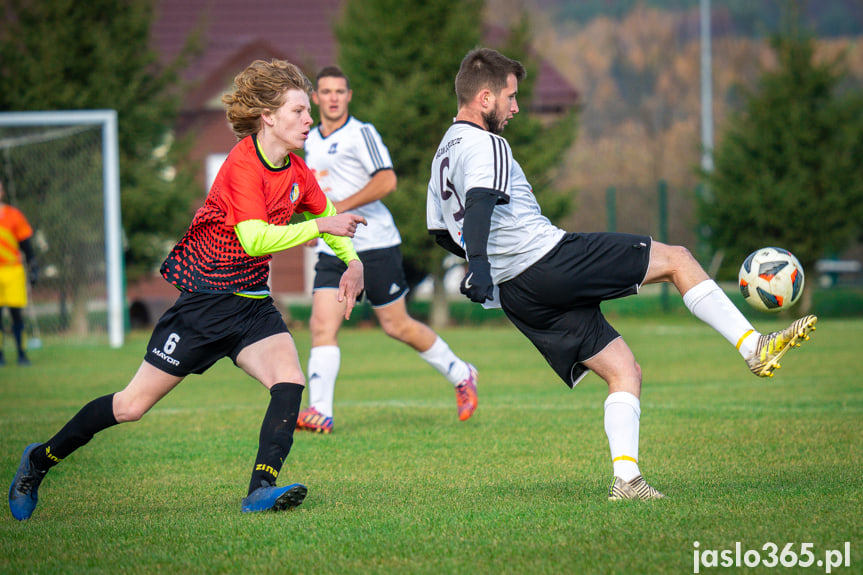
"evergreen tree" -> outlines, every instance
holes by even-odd
[[[115,109],[118,113],[121,179],[121,201],[124,232],[127,242],[126,262],[129,275],[149,269],[165,255],[165,244],[181,234],[188,221],[188,209],[197,189],[192,179],[194,171],[183,166],[189,145],[172,143],[170,136],[179,107],[178,73],[182,59],[164,68],[159,66],[156,53],[150,49],[149,39],[154,7],[147,0],[111,0],[32,2],[25,0],[7,0],[4,4],[4,26],[0,32],[0,111]]]
[[[483,44],[483,0],[467,0],[455,3],[444,0],[346,0],[342,18],[335,29],[339,47],[339,64],[349,77],[354,94],[350,112],[360,119],[374,124],[390,150],[399,181],[398,190],[384,200],[393,213],[403,239],[402,249],[410,282],[415,283],[430,273],[436,278],[436,293],[432,323],[438,325],[445,320],[444,294],[441,289],[442,262],[446,252],[435,245],[426,228],[426,199],[431,161],[435,150],[457,111],[454,82],[461,60],[472,49]],[[552,217],[564,216],[569,207],[569,195],[550,190],[550,175],[574,137],[574,112],[553,126],[543,127],[528,111],[536,65],[528,49],[529,40],[526,20],[510,32],[508,46],[492,46],[523,62],[530,71],[529,80],[519,85],[520,113],[504,132],[523,166],[546,213]]]
[[[863,219],[863,95],[856,93],[840,94],[839,87],[845,74],[841,60],[819,64],[814,57],[814,40],[807,35],[792,32],[772,37],[771,44],[778,57],[778,68],[762,73],[759,91],[747,95],[744,110],[730,121],[715,155],[715,172],[706,175],[710,193],[700,204],[702,219],[710,231],[709,241],[714,249],[725,251],[724,277],[732,277],[747,254],[761,247],[772,245],[788,249],[796,255],[806,270],[814,272],[815,261],[827,254],[839,252],[860,236]]]

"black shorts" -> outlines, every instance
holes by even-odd
[[[183,292],[172,307],[164,313],[153,330],[144,359],[152,365],[172,375],[183,377],[191,373],[202,374],[222,357],[230,357],[236,365],[237,355],[247,346],[272,335],[289,332],[281,314],[276,308],[271,297],[253,298],[229,294]]]
[[[402,256],[399,246],[357,252],[364,268],[364,293],[373,307],[382,307],[397,300],[406,294],[408,290],[408,286],[402,265]],[[347,268],[346,264],[337,257],[320,252],[315,268],[314,289],[338,289],[340,278]]]
[[[614,233],[569,233],[549,253],[519,275],[499,285],[501,306],[508,317],[518,329],[528,337],[563,381],[573,388],[588,371],[581,362],[593,357],[620,335],[602,315],[600,302],[637,293],[647,274],[651,243],[650,236]]]

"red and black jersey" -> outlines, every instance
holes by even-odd
[[[299,157],[291,153],[286,167],[272,168],[260,154],[253,135],[242,139],[232,150],[218,173],[204,204],[197,212],[187,232],[172,250],[159,270],[165,279],[184,291],[219,293],[242,293],[250,295],[262,295],[268,292],[267,284],[271,255],[252,257],[245,252],[234,230],[234,226],[241,221],[257,219],[276,225],[287,225],[294,213],[310,212],[318,215],[325,210],[327,200],[311,171]]]

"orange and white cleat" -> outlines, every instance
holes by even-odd
[[[470,418],[478,406],[478,397],[477,390],[478,372],[472,364],[467,364],[469,369],[468,377],[458,384],[455,388],[458,410],[459,420],[464,421]]]
[[[295,429],[311,431],[311,432],[328,434],[333,431],[333,418],[322,414],[312,406],[300,412]]]

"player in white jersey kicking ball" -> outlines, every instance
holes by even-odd
[[[363,216],[368,223],[352,240],[365,269],[365,293],[381,326],[387,335],[410,346],[455,387],[459,419],[467,420],[477,407],[477,371],[473,366],[458,358],[444,341],[428,326],[409,316],[405,300],[408,288],[402,266],[401,237],[390,212],[380,200],[395,190],[397,179],[388,150],[374,126],[350,116],[348,109],[352,94],[347,76],[337,67],[325,67],[318,75],[312,101],[319,106],[320,124],[311,131],[305,145],[305,160],[315,173],[318,183],[340,213],[348,212]],[[333,428],[334,389],[340,365],[340,351],[337,338],[345,313],[345,303],[337,300],[339,279],[345,265],[324,242],[318,242],[311,318],[310,322],[311,346],[308,369],[309,407],[299,414],[297,428],[329,434]]]
[[[522,64],[490,49],[480,48],[467,54],[455,79],[459,114],[443,138],[433,160],[427,200],[427,225],[441,246],[468,259],[468,268],[460,290],[474,302],[501,306],[509,319],[530,339],[566,384],[573,388],[591,369],[608,384],[604,423],[613,462],[613,477],[608,499],[657,499],[665,496],[645,482],[638,465],[641,369],[629,347],[601,313],[600,302],[635,294],[643,284],[670,282],[679,290],[688,309],[735,345],[755,375],[769,377],[786,351],[807,338],[818,318],[806,315],[784,330],[765,335],[759,334],[685,248],[653,241],[649,236],[614,233],[566,233],[543,216],[521,167],[513,158],[509,143],[498,135],[519,110],[517,99],[518,82],[526,76]]]

